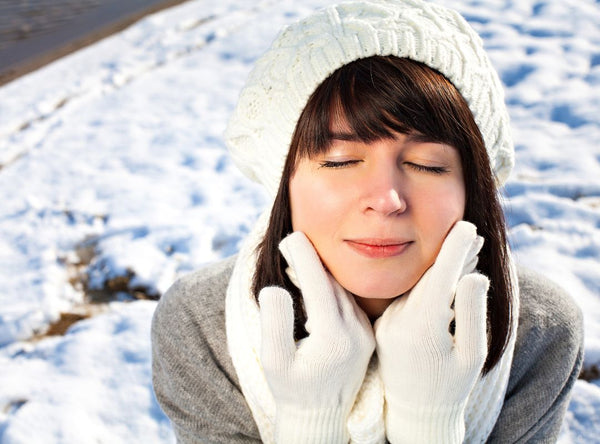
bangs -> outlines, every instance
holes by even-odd
[[[309,100],[298,122],[294,139],[295,159],[317,156],[328,149],[332,140],[332,122],[342,122],[357,140],[367,143],[386,138],[392,138],[395,133],[418,133],[427,141],[449,144],[461,150],[468,128],[477,128],[472,115],[465,100],[451,82],[438,72],[421,63],[406,58],[374,56],[352,62],[338,69],[317,88]],[[466,125],[464,119],[470,120]]]

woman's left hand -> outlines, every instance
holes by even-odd
[[[461,221],[456,223],[447,236],[435,262],[410,292],[394,301],[375,324],[377,350],[386,398],[386,431],[389,442],[458,443],[464,439],[464,411],[468,397],[480,374],[487,354],[486,301],[489,282],[485,276],[473,272],[483,241],[476,233],[476,227],[470,223]],[[451,322],[455,320],[455,333],[451,333]]]

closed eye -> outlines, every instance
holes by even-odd
[[[437,166],[428,166],[414,163],[410,162],[406,162],[404,163],[417,171],[424,172],[426,172],[436,174],[441,174],[448,173],[449,169],[445,167]]]
[[[327,160],[320,162],[320,166],[326,168],[342,168],[347,167],[363,161],[361,160],[354,160],[334,161]]]

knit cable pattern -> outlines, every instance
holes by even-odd
[[[236,164],[251,179],[263,184],[271,196],[275,196],[295,126],[304,107],[317,86],[337,69],[357,59],[378,55],[404,57],[424,63],[445,75],[455,86],[466,100],[484,139],[498,187],[504,184],[514,164],[514,150],[502,84],[483,48],[482,40],[464,19],[455,11],[419,0],[372,0],[350,2],[322,9],[309,17],[290,25],[279,34],[269,51],[258,60],[239,98],[238,104],[229,122],[225,135],[226,143]]]

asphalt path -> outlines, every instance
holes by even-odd
[[[151,13],[182,3],[187,0],[0,0],[0,86],[46,64],[127,27],[136,21]]]

